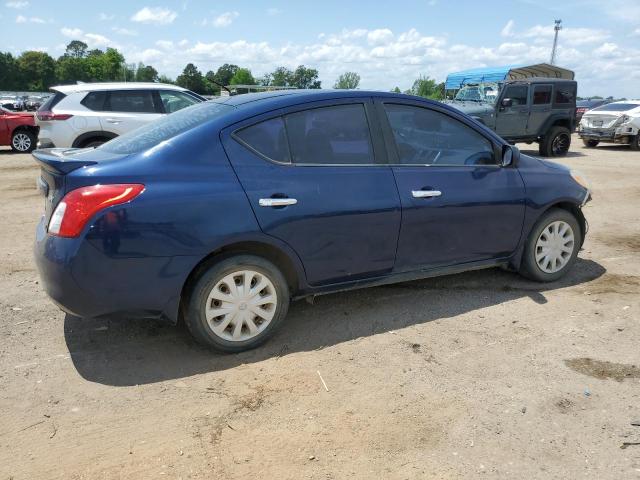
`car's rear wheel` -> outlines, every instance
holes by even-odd
[[[583,143],[585,147],[590,148],[596,148],[599,143],[599,141],[598,140],[588,139],[583,139]]]
[[[193,285],[185,305],[184,320],[193,336],[200,342],[217,350],[228,352],[237,352],[254,348],[265,342],[274,332],[287,314],[290,299],[288,285],[284,276],[271,262],[259,257],[248,255],[237,255],[212,264],[199,277]]]
[[[551,128],[541,140],[539,146],[539,151],[540,155],[548,157],[558,157],[565,156],[569,150],[571,142],[571,133],[566,127],[556,126]]]
[[[525,277],[542,282],[554,281],[564,276],[575,262],[579,249],[582,244],[582,233],[577,220],[570,212],[560,209],[552,209],[544,214],[533,227],[526,242],[520,272]]]
[[[35,134],[27,130],[18,130],[13,133],[11,141],[11,148],[16,152],[23,153],[27,153],[32,151],[36,146],[36,142],[37,142]]]
[[[640,131],[638,134],[631,138],[630,144],[630,148],[635,151],[640,151]]]

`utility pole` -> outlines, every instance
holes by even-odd
[[[562,20],[560,19],[556,19],[555,22],[554,31],[555,31],[553,44],[550,61],[550,64],[553,65],[555,64],[557,47],[559,31],[562,29],[561,23],[562,25]]]

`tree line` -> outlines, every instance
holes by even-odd
[[[127,64],[123,55],[116,48],[96,49],[89,49],[87,44],[78,40],[72,40],[67,46],[64,54],[55,59],[45,52],[35,51],[25,51],[16,58],[9,52],[0,52],[0,90],[27,91],[46,91],[51,86],[61,84],[72,84],[79,81],[86,82],[127,81],[173,83],[203,95],[219,95],[221,86],[234,85],[256,85],[311,89],[322,88],[318,70],[301,65],[294,69],[282,66],[258,78],[254,77],[250,69],[236,65],[225,63],[215,70],[210,70],[203,74],[193,63],[187,64],[181,74],[174,80],[160,73],[152,66],[141,63],[135,64]],[[425,77],[420,77],[415,81],[410,89],[403,92],[434,99],[444,99],[444,83],[437,84],[435,80]],[[345,89],[357,89],[360,83],[360,74],[349,71],[339,75],[332,88]],[[397,86],[393,91],[401,92]]]

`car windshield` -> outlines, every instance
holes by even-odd
[[[208,101],[185,108],[176,112],[116,138],[98,147],[98,149],[111,153],[122,154],[130,154],[137,153],[150,148],[208,121],[222,116],[231,111],[234,107],[213,101]]]
[[[640,103],[612,103],[595,108],[593,111],[625,111],[633,109],[640,107]]]
[[[463,101],[469,101],[495,103],[499,92],[499,84],[492,82],[483,83],[463,86],[457,93],[454,100]]]

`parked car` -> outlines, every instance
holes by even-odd
[[[25,109],[28,111],[36,111],[44,102],[45,98],[40,96],[29,96],[26,101],[25,104]]]
[[[21,103],[17,96],[2,96],[0,99],[0,107],[13,111],[20,111]]]
[[[640,150],[640,100],[626,100],[607,104],[589,111],[583,116],[578,129],[579,136],[587,147],[593,148],[602,142],[628,144],[632,150]]]
[[[25,112],[16,112],[0,107],[0,145],[5,146],[10,146],[14,151],[24,153],[32,151],[36,145],[38,128],[35,125],[33,114]]]
[[[581,100],[576,102],[576,125],[578,125],[583,115],[588,111],[608,103],[611,101],[603,99],[588,99],[586,100]]]
[[[200,95],[178,86],[158,83],[128,83],[85,83],[52,87],[53,94],[37,111],[36,122],[40,129],[38,144],[40,148],[57,147],[95,147],[111,139],[128,132],[170,113],[205,100]]]
[[[48,201],[36,234],[35,257],[45,290],[63,310],[85,318],[123,312],[131,316],[162,316],[176,322],[181,316],[198,341],[230,353],[254,347],[267,340],[286,315],[290,300],[337,291],[497,266],[509,268],[537,281],[556,281],[573,266],[587,230],[581,207],[591,198],[584,177],[563,166],[523,155],[489,129],[447,105],[412,96],[359,91],[294,90],[227,97],[192,106],[90,150],[51,149],[33,152],[41,168],[40,188]]]
[[[503,84],[488,82],[475,85],[466,85],[460,89],[453,100],[449,104],[490,128],[510,143],[521,142],[538,143],[540,155],[550,157],[565,156],[569,150],[571,141],[571,133],[575,130],[576,100],[577,83],[572,80],[549,78],[527,78],[527,79],[508,81]]]

